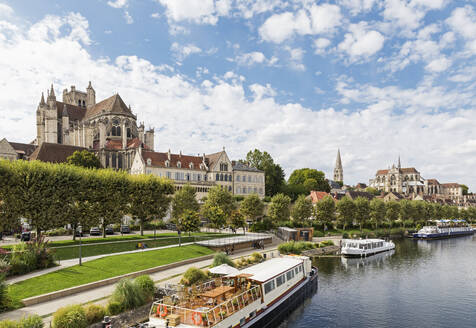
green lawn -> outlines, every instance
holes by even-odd
[[[84,263],[82,267],[78,265],[29,279],[9,286],[9,295],[17,302],[22,299],[68,288],[125,274],[179,261],[211,254],[214,252],[206,247],[195,245],[187,245],[189,246],[177,247],[145,252],[112,256]]]
[[[103,244],[97,245],[89,243],[82,247],[82,257],[116,253],[127,251],[136,250],[138,243],[137,239],[129,242],[116,242],[109,244]],[[75,246],[71,246],[73,247],[59,248],[54,249],[56,258],[60,261],[79,257],[79,247]],[[175,236],[166,238],[167,237],[158,238],[155,240],[150,240],[144,241],[148,248],[153,248],[170,245],[179,244],[179,238]],[[181,239],[181,243],[195,242],[196,237],[183,236]],[[198,236],[197,240],[206,238],[203,236]],[[225,237],[227,235],[220,235],[213,238]]]

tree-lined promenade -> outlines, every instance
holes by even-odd
[[[129,214],[140,221],[141,226],[147,221],[163,218],[168,210],[174,188],[172,183],[168,180],[150,175],[130,175],[124,172],[105,169],[88,169],[66,164],[54,164],[35,161],[11,161],[0,160],[0,211],[2,230],[18,226],[20,218],[25,218],[36,230],[38,235],[43,231],[64,226],[69,224],[74,229],[80,225],[89,226],[102,226],[105,234],[104,228],[109,224],[121,223],[124,215]]]

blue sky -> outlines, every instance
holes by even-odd
[[[475,102],[476,8],[473,1],[427,0],[343,0],[339,1],[275,0],[135,0],[44,1],[0,0],[0,70],[3,91],[0,95],[0,136],[13,140],[28,142],[35,138],[35,110],[41,93],[53,82],[58,94],[72,84],[83,90],[90,79],[100,100],[117,91],[145,123],[156,128],[156,148],[160,151],[183,151],[190,154],[215,152],[225,145],[232,158],[242,158],[250,148],[268,150],[289,174],[296,167],[314,167],[331,176],[337,148],[341,149],[346,183],[368,182],[377,169],[391,165],[401,154],[403,166],[415,166],[425,178],[436,178],[441,182],[458,182],[476,186],[476,176],[472,169],[476,163],[476,141],[473,130],[476,117]]]

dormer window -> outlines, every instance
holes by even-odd
[[[148,158],[147,161],[147,165],[149,165],[150,167],[151,163],[152,163],[150,158]]]
[[[177,168],[181,168],[181,163],[179,160],[177,163]]]
[[[189,166],[190,169],[194,169],[194,164],[192,163],[190,163]]]
[[[170,163],[167,159],[165,162],[165,167],[170,167]]]

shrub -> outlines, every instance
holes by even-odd
[[[53,318],[53,328],[84,328],[88,327],[88,323],[85,312],[84,308],[79,305],[70,305],[59,309],[54,313]]]
[[[201,270],[194,267],[191,267],[185,272],[180,282],[182,284],[186,286],[190,286],[199,282],[205,281],[209,277],[207,277],[206,273]]]
[[[120,303],[116,301],[110,301],[107,306],[106,309],[106,313],[109,315],[116,315],[122,312],[124,309],[121,303]]]
[[[46,242],[43,235],[38,240],[25,243],[20,243],[13,246],[10,262],[10,267],[8,275],[15,275],[27,273],[39,269],[47,268],[55,265],[53,253],[49,247],[47,240]]]
[[[4,274],[0,274],[0,312],[2,312],[10,308],[10,298],[8,292],[8,287],[5,281],[5,276]]]
[[[57,236],[72,235],[72,230],[70,229],[66,229],[62,227],[61,228],[53,229],[45,232],[44,234],[47,236]]]
[[[90,304],[84,308],[86,316],[87,321],[89,325],[99,322],[104,318],[105,314],[105,308],[101,306],[94,304]]]
[[[211,265],[211,267],[215,267],[223,264],[227,264],[233,267],[235,266],[234,262],[224,253],[219,253],[215,255],[213,261]]]
[[[349,238],[349,234],[346,232],[344,232],[342,236],[343,239],[348,239]]]
[[[152,300],[155,292],[155,285],[152,279],[147,275],[143,275],[136,278],[135,278],[134,282],[139,288],[141,290],[143,294],[145,299],[149,301]]]
[[[335,243],[331,240],[326,240],[321,242],[320,243],[320,247],[333,246],[334,244]]]
[[[11,320],[4,320],[0,321],[0,328],[19,328],[18,322]]]
[[[316,248],[315,244],[311,242],[297,242],[291,241],[289,242],[283,243],[278,246],[278,251],[282,254],[301,254],[302,251]]]
[[[253,262],[253,263],[257,263],[262,261],[263,259],[263,258],[262,254],[258,252],[255,252],[251,254],[251,258]]]
[[[123,309],[128,310],[133,309],[142,305],[145,303],[145,296],[140,288],[135,282],[128,278],[124,278],[119,281],[111,297],[111,302],[118,302],[123,305]]]
[[[33,316],[23,317],[19,322],[19,328],[43,328],[44,326],[43,320],[40,316],[36,315],[31,315]]]

